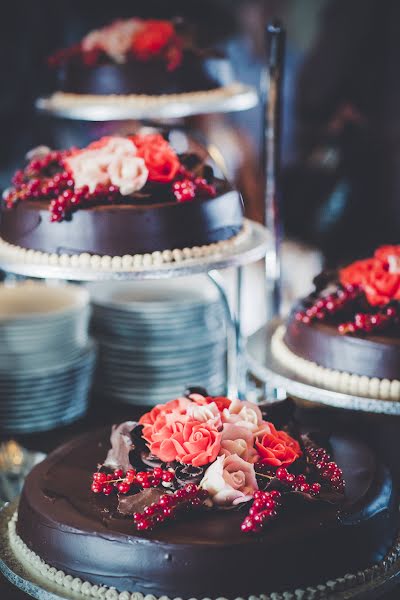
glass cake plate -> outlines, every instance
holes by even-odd
[[[152,264],[126,270],[122,267],[118,269],[103,269],[92,266],[63,266],[59,264],[43,264],[43,261],[37,259],[36,253],[28,253],[22,258],[14,249],[0,244],[0,268],[6,272],[31,277],[63,279],[73,281],[123,280],[132,279],[157,279],[205,273],[216,270],[242,266],[264,258],[271,245],[271,237],[269,232],[263,225],[246,219],[245,224],[245,233],[240,242],[231,245],[225,250],[220,250],[207,256],[185,259],[178,262],[171,262],[159,264]]]
[[[284,390],[287,394],[299,399],[336,408],[380,414],[400,415],[400,402],[396,401],[377,399],[339,392],[312,384],[302,379],[281,364],[274,356],[271,350],[271,340],[276,328],[283,323],[277,319],[264,326],[252,335],[247,342],[247,353],[246,357],[250,372],[263,382],[274,388]]]
[[[372,600],[391,590],[400,581],[400,536],[395,542],[393,547],[381,562],[355,574],[346,574],[342,577],[301,590],[267,593],[260,596],[250,596],[254,600],[310,600],[316,598],[331,600],[343,600],[347,599]],[[137,593],[118,592],[112,588],[100,588],[100,594],[98,587],[85,595],[66,588],[62,583],[52,582],[42,576],[25,562],[21,562],[16,556],[11,547],[8,532],[8,526],[18,506],[17,499],[0,510],[0,545],[1,549],[0,564],[0,572],[15,586],[27,594],[39,600],[77,600],[89,597],[101,598],[105,600],[139,600],[145,597]]]
[[[52,116],[70,119],[88,121],[134,120],[151,119],[175,119],[200,114],[236,112],[252,108],[258,104],[258,95],[255,88],[237,82],[230,85],[203,92],[196,92],[177,94],[167,94],[158,96],[136,95],[115,95],[103,96],[56,93],[49,97],[36,99],[36,108],[41,112]]]

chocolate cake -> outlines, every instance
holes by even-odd
[[[376,250],[372,258],[358,261],[334,273],[323,274],[316,279],[316,290],[310,296],[299,302],[292,312],[285,326],[281,327],[276,331],[272,343],[273,354],[289,369],[295,371],[298,376],[328,388],[358,395],[384,399],[400,400],[400,323],[399,319],[400,281],[400,246],[385,246]]]
[[[49,255],[95,255],[109,261],[113,257],[137,257],[149,255],[162,262],[185,258],[199,255],[221,250],[220,244],[227,244],[239,234],[243,226],[243,208],[240,196],[227,181],[216,177],[212,168],[200,154],[189,152],[178,156],[168,142],[159,134],[103,138],[82,150],[54,151],[44,148],[36,149],[24,171],[17,172],[12,187],[5,192],[0,224],[0,237],[9,244]]]
[[[59,92],[80,95],[125,95],[138,94],[152,95],[177,94],[211,90],[232,83],[233,79],[230,65],[224,56],[215,51],[201,48],[197,42],[196,32],[185,23],[178,22],[132,18],[125,20],[119,20],[101,29],[89,32],[82,41],[70,48],[59,51],[49,58],[49,62],[54,74],[54,88]]]
[[[70,588],[90,594],[90,584],[112,586],[130,598],[128,592],[185,598],[234,598],[304,587],[329,581],[333,591],[335,578],[348,573],[356,573],[380,561],[394,542],[398,520],[395,494],[390,474],[363,443],[337,434],[326,435],[294,432],[293,425],[281,423],[280,431],[251,403],[193,395],[157,407],[138,422],[129,422],[113,428],[110,447],[110,431],[106,429],[83,435],[55,451],[28,475],[20,501],[16,526],[10,528],[17,556],[23,554],[48,577],[61,569],[60,586],[68,574]]]

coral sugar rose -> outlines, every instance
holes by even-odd
[[[189,420],[183,415],[180,420],[175,414],[175,418],[168,418],[168,415],[160,414],[152,426],[144,427],[143,436],[146,440],[151,453],[164,462],[178,461],[185,464],[189,464],[198,467],[208,464],[214,461],[218,455],[221,444],[221,433],[214,427],[212,423]]]
[[[276,430],[273,424],[269,423],[270,432],[265,432],[255,440],[255,446],[262,464],[270,465],[276,467],[287,466],[291,464],[301,456],[302,452],[299,443],[285,432],[280,430]]]
[[[180,167],[180,162],[176,154],[168,142],[159,134],[151,135],[139,135],[133,136],[132,140],[137,148],[137,156],[143,158],[149,173],[148,177],[149,181],[164,183],[171,182],[176,176]]]

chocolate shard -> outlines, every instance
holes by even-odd
[[[118,497],[118,512],[124,515],[132,515],[136,512],[143,512],[144,508],[158,501],[163,494],[166,492],[157,488],[149,488],[141,491],[136,494],[126,496],[120,494]]]
[[[112,468],[120,468],[126,471],[132,467],[129,458],[129,454],[135,447],[130,434],[133,429],[137,426],[137,422],[133,421],[127,421],[117,425],[113,425],[110,439],[111,447],[104,462],[104,466]]]

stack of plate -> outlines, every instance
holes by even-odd
[[[218,292],[205,276],[193,276],[169,280],[112,283],[113,285],[98,283],[88,285],[92,302],[92,333],[99,345],[98,371],[95,382],[96,392],[108,399],[138,405],[152,404],[165,401],[181,394],[188,385],[201,385],[213,394],[224,394],[226,381],[226,339],[224,311]]]
[[[0,284],[0,432],[11,433],[25,433],[47,430],[70,423],[86,412],[95,356],[94,346],[88,337],[89,295],[85,289],[74,285],[47,286],[43,283],[22,282],[10,287]]]

